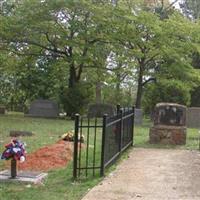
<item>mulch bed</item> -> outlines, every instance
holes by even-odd
[[[71,142],[61,140],[56,143],[52,145],[51,145],[41,148],[34,152],[26,155],[26,161],[23,163],[18,163],[18,170],[25,170],[42,171],[46,171],[54,169],[59,168],[65,167],[72,158],[73,154],[73,143]]]

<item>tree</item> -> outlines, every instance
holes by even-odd
[[[55,68],[57,63],[62,63],[67,70],[63,70],[68,80],[61,88],[62,92],[66,91],[66,87],[72,88],[71,92],[81,80],[81,77],[84,71],[88,68],[95,68],[106,67],[102,63],[106,61],[106,55],[103,59],[94,52],[103,52],[105,48],[105,43],[102,32],[103,26],[108,26],[106,23],[106,13],[107,7],[112,7],[109,3],[101,3],[90,1],[72,1],[65,0],[55,1],[45,1],[29,0],[27,1],[20,1],[20,4],[16,4],[15,10],[12,14],[0,16],[1,23],[0,28],[0,38],[1,50],[5,50],[10,53],[11,52],[20,59],[22,57],[27,57],[24,59],[35,59],[35,63],[33,63],[33,68],[35,68],[34,64],[38,66],[43,70],[39,61],[46,60],[45,65],[50,66],[49,61],[54,63]],[[44,83],[39,89],[44,96],[47,94],[45,90],[41,90],[42,86],[44,89]],[[46,79],[45,80],[48,84],[50,80]]]
[[[0,36],[2,43],[6,44],[6,48],[20,56],[29,55],[37,56],[53,57],[56,59],[60,59],[64,60],[69,71],[68,84],[69,88],[73,88],[80,80],[84,68],[92,65],[91,58],[91,54],[94,50],[94,45],[102,42],[101,31],[101,27],[102,25],[101,20],[105,20],[105,16],[99,16],[100,11],[97,5],[91,2],[81,1],[70,1],[66,0],[54,1],[23,1],[18,6],[12,16],[8,17],[1,16],[1,32]]]
[[[190,105],[190,89],[187,85],[180,81],[174,80],[163,80],[160,82],[155,83],[157,84],[151,84],[146,87],[145,90],[143,101],[143,103],[144,111],[149,114],[151,114],[153,111],[156,104],[162,102],[168,102],[177,103],[188,106]]]
[[[97,84],[102,81],[109,79],[113,82],[116,93],[115,97],[119,96],[119,91],[123,91],[122,83],[126,81],[128,77],[132,76],[132,83],[137,82],[137,88],[136,107],[140,109],[143,90],[147,84],[163,78],[168,79],[172,78],[180,80],[187,79],[189,84],[193,84],[191,80],[195,74],[191,66],[191,56],[192,49],[199,48],[193,44],[193,33],[190,31],[196,28],[194,24],[175,12],[163,18],[158,12],[150,12],[142,9],[139,5],[131,1],[92,1],[80,0],[82,1],[66,0],[52,1],[22,0],[19,4],[15,4],[14,11],[6,15],[0,15],[0,51],[8,51],[8,55],[12,55],[24,65],[22,72],[16,69],[18,80],[23,91],[27,95],[30,88],[36,96],[50,97],[56,89],[56,97],[59,91],[60,96],[69,91],[77,93],[82,91],[75,86],[80,86],[80,83],[85,83],[92,82]],[[111,67],[108,72],[109,67],[107,60],[111,54],[115,55],[114,60],[117,66]],[[49,91],[48,84],[50,80],[57,85],[56,88]],[[62,77],[57,70],[58,65],[61,69]],[[34,82],[39,82],[40,86],[37,88]],[[55,80],[58,75],[60,80]],[[110,78],[111,74],[116,77]],[[93,78],[90,72],[94,73]],[[31,78],[31,83],[27,82]],[[71,98],[72,103],[75,101]],[[29,73],[27,69],[31,69]]]
[[[114,23],[113,29],[116,34],[114,37],[117,42],[121,45],[121,51],[126,52],[126,56],[129,57],[130,63],[134,69],[137,76],[137,90],[136,107],[141,108],[141,101],[144,87],[149,83],[156,80],[163,68],[166,69],[165,67],[170,59],[171,64],[167,66],[167,70],[175,77],[177,72],[185,71],[185,76],[191,80],[191,74],[192,70],[191,61],[189,56],[191,53],[193,46],[191,38],[190,31],[195,28],[194,24],[188,20],[183,18],[180,14],[176,13],[163,20],[155,14],[149,12],[138,10],[133,11],[129,9],[123,10],[123,11],[119,8],[118,12],[114,13],[119,23]],[[123,12],[123,21],[121,17]],[[119,21],[121,18],[121,24]]]

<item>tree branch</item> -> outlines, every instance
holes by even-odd
[[[142,86],[145,86],[147,83],[152,82],[156,82],[156,78],[151,77],[151,78],[148,79],[142,83]]]

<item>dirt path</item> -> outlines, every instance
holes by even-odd
[[[107,177],[97,186],[92,189],[82,200],[129,200],[133,199],[148,200],[200,200],[200,153],[196,151],[178,150],[150,149],[143,149],[135,149],[130,153],[129,158],[121,163],[114,172]]]

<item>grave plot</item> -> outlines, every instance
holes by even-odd
[[[50,170],[59,168],[66,167],[66,166],[72,158],[73,147],[73,143],[68,141],[60,140],[57,143],[43,147],[39,149],[32,153],[24,155],[23,153],[23,156],[25,156],[24,161],[26,162],[20,162],[21,158],[21,152],[18,153],[17,151],[18,146],[13,146],[9,151],[5,150],[3,155],[6,155],[2,158],[7,160],[11,159],[11,161],[6,163],[6,168],[8,168],[8,170],[4,170],[0,172],[0,180],[3,181],[14,181],[31,182],[36,183],[41,182],[47,175],[46,171],[47,172]],[[5,146],[11,147],[10,146],[14,143],[12,141],[10,144]],[[17,158],[18,154],[19,154],[19,159]]]
[[[66,141],[60,140],[55,144],[43,147],[32,153],[27,155],[27,161],[23,163],[19,163],[18,168],[19,166],[19,170],[29,170],[42,171],[46,171],[58,168],[65,167],[69,162],[72,158],[73,147],[73,143]]]

